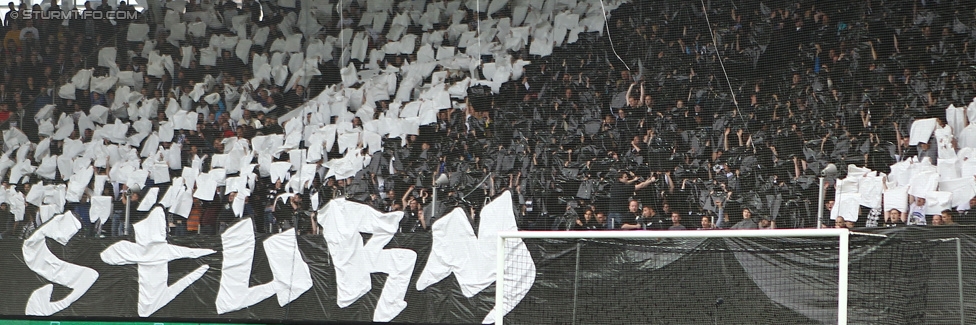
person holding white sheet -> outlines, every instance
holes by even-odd
[[[188,235],[188,218],[184,218],[183,216],[173,213],[166,212],[170,231],[170,235],[176,237],[182,237]],[[157,207],[163,207],[165,212],[166,210],[160,203],[155,203],[150,211],[151,211]],[[197,207],[196,203],[191,210],[191,214],[187,216],[193,215],[192,209]]]
[[[300,206],[292,198],[293,194],[289,193],[285,193],[282,188],[282,193],[277,195],[274,199],[270,209],[273,214],[273,222],[271,233],[278,233],[290,229],[294,226],[293,221],[295,212],[299,210]]]
[[[925,212],[925,208],[926,198],[918,197],[913,199],[913,203],[909,206],[908,219],[905,221],[906,225],[920,225],[922,226],[927,225]]]
[[[907,213],[894,208],[885,212],[884,216],[885,220],[884,227],[896,227],[905,225],[905,220],[907,220]]]

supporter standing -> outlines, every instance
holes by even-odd
[[[631,178],[633,173],[621,172],[618,177],[617,182],[613,184],[610,190],[610,195],[607,208],[609,212],[606,229],[616,229],[621,227],[628,211],[631,199],[635,191],[645,188],[657,179],[653,176],[639,183],[637,178]]]
[[[919,225],[923,226],[927,224],[926,220],[925,209],[926,199],[921,197],[916,197],[913,203],[909,206],[908,218],[905,225]]]

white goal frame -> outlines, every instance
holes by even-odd
[[[847,325],[848,286],[850,230],[842,228],[829,228],[827,229],[784,229],[762,230],[717,230],[699,231],[695,230],[675,231],[503,231],[498,233],[496,265],[496,315],[495,320],[497,325],[502,325],[505,314],[503,306],[505,285],[505,259],[507,255],[506,240],[514,238],[524,239],[528,238],[539,239],[547,238],[558,239],[621,239],[664,238],[776,238],[799,237],[838,237],[839,243],[838,292],[838,324]]]

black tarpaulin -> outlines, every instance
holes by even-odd
[[[536,277],[526,297],[505,319],[512,324],[624,323],[663,324],[832,324],[836,318],[837,238],[735,238],[731,239],[631,240],[525,240],[536,266]],[[209,265],[205,275],[152,315],[141,319],[137,314],[139,270],[135,265],[113,266],[102,261],[99,253],[121,239],[72,238],[65,246],[49,239],[47,245],[59,259],[97,270],[99,278],[83,297],[49,319],[111,318],[150,322],[163,319],[208,322],[371,321],[387,275],[374,272],[370,291],[344,309],[336,304],[336,273],[323,236],[298,236],[298,247],[311,272],[313,288],[283,307],[272,297],[242,310],[217,315],[214,304],[221,279],[222,241],[216,236],[169,238],[170,245],[212,249],[218,253],[194,259],[180,259],[168,263],[170,285],[201,265]],[[853,324],[923,324],[955,322],[960,319],[956,245],[964,262],[976,257],[976,228],[962,226],[861,229],[888,236],[851,236],[849,320]],[[396,234],[386,247],[413,250],[418,255],[405,298],[407,305],[392,321],[431,323],[479,323],[494,305],[494,285],[469,298],[463,295],[457,278],[452,275],[420,291],[414,287],[429,258],[433,242],[430,233]],[[25,266],[20,240],[0,240],[0,263],[5,271],[0,280],[0,313],[6,317],[23,317],[25,304],[33,291],[50,283]],[[250,281],[252,286],[273,280],[262,242],[268,236],[258,235]],[[964,306],[968,311],[976,307],[976,263],[962,264]],[[52,300],[63,299],[71,290],[55,285]],[[976,313],[965,313],[967,323],[976,320]]]

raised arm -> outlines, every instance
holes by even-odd
[[[727,127],[724,132],[723,135],[723,150],[727,152],[729,150],[728,139],[728,135],[730,134],[731,130],[731,128]]]
[[[640,190],[646,187],[657,180],[655,176],[653,176],[653,175],[643,182],[639,183],[640,184],[635,185],[635,190]]]
[[[495,177],[493,173],[490,176],[490,183],[489,181],[490,189],[490,197],[494,197],[496,194],[496,188]],[[511,179],[511,174],[510,176],[510,181]],[[436,186],[435,189],[433,190],[436,190]]]
[[[896,134],[896,147],[899,158],[903,158],[902,151],[902,147],[901,142],[902,144],[902,138],[901,136],[899,127],[897,122],[893,122],[893,124]]]
[[[633,90],[636,84],[636,82],[632,83],[631,84],[626,93],[626,98],[628,101],[631,97],[633,92]]]
[[[418,212],[418,220],[420,223],[423,229],[428,229],[427,222],[424,210],[422,207]]]
[[[641,81],[640,98],[641,101],[643,101],[645,97],[646,93],[645,88],[645,82],[643,81]]]
[[[669,171],[667,172],[666,172],[664,177],[665,177],[666,182],[668,185],[668,189],[669,193],[673,193],[675,188],[674,182],[672,180],[670,176],[671,172]]]
[[[402,197],[401,200],[403,206],[405,209],[408,205],[408,199],[412,193],[415,188],[413,185],[409,187]]]

